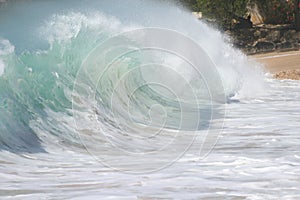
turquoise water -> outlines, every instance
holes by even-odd
[[[212,102],[221,105],[243,87],[239,71],[243,71],[238,65],[246,63],[245,59],[241,59],[236,63],[229,60],[230,55],[224,55],[220,57],[221,52],[215,51],[206,40],[213,36],[216,40],[215,44],[219,48],[227,49],[236,55],[241,53],[233,51],[224,41],[221,34],[211,29],[206,25],[193,19],[191,15],[173,5],[136,1],[130,2],[136,6],[131,14],[123,13],[126,5],[120,4],[120,8],[112,7],[108,1],[100,3],[91,1],[89,5],[82,6],[82,2],[74,2],[73,8],[67,8],[71,2],[65,1],[59,3],[51,2],[27,2],[22,2],[6,4],[2,7],[1,18],[1,90],[1,142],[2,149],[20,152],[35,152],[44,151],[40,135],[54,135],[59,140],[78,143],[77,133],[72,125],[66,124],[61,125],[49,112],[68,117],[73,116],[72,109],[96,110],[103,125],[108,118],[122,118],[129,123],[125,122],[124,126],[131,126],[132,119],[135,123],[146,124],[153,123],[164,128],[194,130],[202,129],[198,119],[202,111],[203,124],[210,123],[203,118],[209,119],[211,114]],[[167,114],[162,118],[158,116],[150,117],[148,111],[154,105],[158,105],[152,114],[157,115]],[[85,108],[73,102],[75,97],[86,101]],[[178,13],[182,18],[178,25],[171,18]],[[227,83],[221,80],[231,70],[231,78]],[[223,68],[218,69],[217,63],[223,60],[228,60],[222,64],[226,71],[222,72]],[[200,30],[193,30],[190,24],[197,24]],[[160,14],[171,19],[157,20]],[[81,118],[87,114],[83,111],[77,118]],[[140,15],[140,19],[136,19],[133,14]],[[37,126],[43,133],[36,131]],[[202,35],[198,35],[196,31],[201,31]],[[181,79],[182,85],[176,85]],[[89,99],[85,96],[96,96]],[[125,112],[129,108],[129,116]],[[126,100],[130,104],[123,104]],[[158,16],[152,15],[160,12]],[[80,122],[84,127],[85,122]],[[115,13],[111,15],[106,13]]]
[[[24,1],[2,4],[0,16],[0,155],[1,197],[20,199],[97,199],[101,198],[122,199],[141,199],[154,198],[187,199],[203,198],[272,199],[276,198],[295,199],[299,196],[299,181],[297,177],[299,161],[298,135],[299,123],[299,83],[295,81],[277,81],[264,74],[260,66],[232,47],[228,38],[194,17],[186,10],[168,2],[131,0],[133,1]]]

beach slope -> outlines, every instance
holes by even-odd
[[[275,78],[282,79],[293,79],[300,80],[300,51],[290,51],[288,52],[276,52],[261,54],[257,54],[250,57],[257,61],[261,63],[265,66],[266,70],[273,74]]]

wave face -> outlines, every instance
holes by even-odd
[[[53,1],[22,1],[8,4],[1,8],[0,23],[0,149],[15,152],[44,152],[51,146],[79,146],[83,144],[93,151],[104,151],[108,143],[122,150],[136,153],[151,152],[158,148],[163,148],[170,134],[203,130],[208,130],[212,125],[211,119],[222,119],[224,115],[224,105],[234,96],[238,98],[255,98],[263,84],[262,73],[249,62],[244,55],[225,42],[226,38],[219,32],[211,28],[206,24],[193,18],[189,12],[170,3],[132,0],[132,1]],[[103,145],[93,145],[96,140]],[[154,136],[161,132],[165,133],[158,137]],[[149,141],[144,138],[156,138]],[[104,134],[99,136],[98,131]]]

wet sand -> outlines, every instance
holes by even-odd
[[[282,79],[293,79],[300,80],[300,51],[290,51],[286,52],[276,52],[261,54],[257,54],[250,57],[261,63],[265,66],[266,70],[273,74],[275,78]]]

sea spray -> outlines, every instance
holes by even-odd
[[[0,95],[1,99],[1,148],[8,150],[29,151],[41,151],[58,145],[65,146],[82,146],[82,139],[85,146],[97,152],[108,152],[104,157],[113,152],[113,148],[107,148],[112,142],[119,149],[126,152],[137,153],[151,152],[164,147],[166,140],[172,142],[173,137],[180,135],[180,141],[192,143],[197,134],[204,138],[207,134],[197,132],[214,130],[212,140],[207,147],[201,142],[202,148],[207,148],[206,153],[214,145],[224,117],[224,106],[233,95],[242,98],[255,98],[256,92],[262,85],[263,76],[259,69],[254,67],[243,54],[224,41],[223,35],[203,22],[195,19],[191,13],[172,4],[157,2],[135,1],[116,1],[113,7],[111,1],[92,1],[88,4],[84,4],[80,1],[44,2],[15,2],[8,9],[12,12],[3,12],[0,19],[2,44],[10,53],[0,55],[6,71],[2,70]],[[181,155],[189,147],[177,143],[177,150],[179,154],[167,160],[166,164]],[[138,50],[146,44],[151,47],[151,44],[162,45],[164,51],[154,48],[143,51]],[[91,68],[84,67],[95,61],[98,64],[104,62],[105,66],[97,65]],[[169,91],[149,83],[153,81],[165,86]],[[119,56],[120,50],[131,49],[133,53],[125,51],[126,55]],[[153,62],[154,66],[146,68],[142,64]],[[106,71],[102,69],[108,66],[113,66]],[[100,54],[106,52],[102,61]],[[126,10],[130,4],[131,11]],[[255,83],[256,87],[249,87]],[[68,8],[71,2],[72,9]],[[94,145],[95,140],[98,145]]]
[[[5,67],[0,79],[0,171],[1,199],[174,199],[299,199],[299,166],[300,162],[299,141],[300,85],[298,81],[276,80],[270,77],[263,77],[258,65],[247,61],[247,57],[224,41],[222,34],[196,19],[188,12],[165,1],[129,0],[92,0],[78,1],[70,0],[52,1],[11,1],[0,8],[0,39],[10,45],[0,45],[1,53],[0,57]],[[217,97],[208,102],[206,84],[207,79],[216,84],[211,93]],[[168,46],[164,50],[155,48],[137,48],[150,43],[152,39],[154,44]],[[264,97],[257,94],[262,86],[263,79],[267,79],[268,88]],[[133,32],[135,36],[150,35],[144,42],[141,37],[131,37]],[[209,63],[207,70],[201,62],[202,57]],[[104,61],[110,61],[106,67],[96,66]],[[113,58],[127,48],[129,52]],[[116,172],[125,172],[143,174],[137,175]],[[117,48],[120,43],[128,45]],[[106,51],[105,60],[100,59]],[[180,39],[169,42],[175,37]],[[103,48],[105,44],[112,48]],[[94,60],[96,65],[89,65]]]

